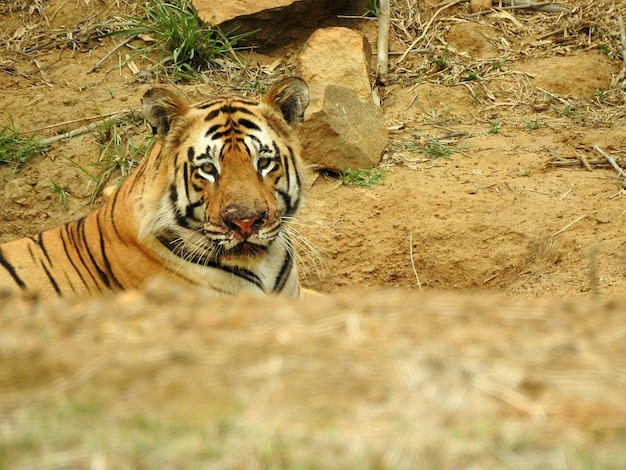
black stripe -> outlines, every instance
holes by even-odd
[[[248,130],[260,131],[261,129],[257,124],[250,120],[245,118],[240,118],[237,122],[237,124],[244,127]]]
[[[205,136],[206,137],[208,137],[216,132],[222,125],[223,124],[216,124],[214,125],[213,125],[206,131]]]
[[[129,193],[133,191],[136,185],[141,182],[143,182],[148,178],[142,178],[138,172],[133,172],[124,182],[123,184],[116,189],[115,193],[118,193],[122,187]]]
[[[178,191],[174,183],[170,187],[170,200],[174,214],[176,223],[180,226],[186,228],[191,228],[184,214],[182,214],[178,207]]]
[[[205,121],[209,121],[215,119],[220,113],[220,109],[216,109],[211,111],[205,116]],[[203,109],[205,108],[201,108],[199,109]]]
[[[196,109],[203,110],[207,109],[215,105],[219,100],[220,99],[216,99],[194,106]]]
[[[285,169],[285,175],[288,191],[278,190],[277,191],[284,199],[287,209],[286,215],[291,215],[296,212],[299,207],[300,201],[299,193],[301,186],[301,179],[296,167],[295,163],[292,159],[293,151],[290,146],[288,149],[289,155],[281,155],[281,160]],[[292,171],[295,176],[295,189],[296,193],[294,197],[289,194],[292,184],[291,178],[292,176]],[[292,167],[292,162],[293,164],[293,170]]]
[[[41,232],[37,234],[36,238],[32,237],[28,237],[39,246],[43,254],[50,265],[52,266],[52,263],[47,252],[47,250],[43,241],[43,235]]]
[[[247,107],[230,105],[227,104],[218,109],[218,112],[226,113],[227,114],[231,114],[240,113],[250,115],[254,115]]]
[[[203,221],[195,217],[194,212],[196,208],[202,206],[204,201],[200,200],[198,201],[190,204],[186,206],[186,213],[185,215],[187,219],[191,219],[197,222],[202,223]]]
[[[65,256],[78,275],[79,279],[84,282],[76,265],[70,256],[67,250],[66,246],[68,246],[69,234],[68,230],[67,225],[64,227],[59,227],[59,237],[65,253]],[[65,278],[73,292],[76,292],[76,288],[73,283],[71,278],[65,270]],[[87,291],[91,294],[91,290],[87,285]]]
[[[211,139],[214,140],[221,140],[223,137],[228,135],[232,133],[234,131],[231,129],[227,129],[225,130],[220,132],[216,132],[211,135]]]
[[[293,167],[293,171],[295,175],[297,187],[297,191],[298,190],[302,187],[302,183],[300,175],[297,168],[296,167],[295,160],[293,160],[294,151],[293,150],[290,146],[287,147],[288,155],[284,157],[285,161],[292,161],[292,159],[294,164]]]
[[[114,193],[111,203],[109,215],[110,215],[109,219],[113,228],[115,234],[118,239],[123,243],[123,239],[121,235],[117,226],[117,221],[115,217],[116,207],[117,207],[119,190]]]
[[[101,253],[106,270],[108,275],[116,285],[120,288],[124,287],[114,274],[106,252],[106,248],[104,240],[102,227],[100,219],[101,211],[96,216],[96,223],[99,231],[100,239],[100,247]]]
[[[183,165],[183,177],[185,188],[185,192],[188,200],[190,199],[189,182],[190,179],[189,174],[189,164],[190,163],[186,162]]]
[[[107,288],[111,289],[110,281],[107,275],[98,265],[92,252],[87,240],[85,233],[85,228],[84,219],[81,219],[81,222],[79,228],[81,238],[82,238],[86,253],[87,253],[92,264],[97,270],[98,276]],[[100,231],[100,238],[102,244],[102,235]]]
[[[4,267],[14,281],[20,288],[25,289],[25,284],[20,278],[17,274],[12,265],[6,260],[2,254],[2,249],[0,246],[0,266]]]
[[[98,284],[96,279],[92,273],[81,252],[81,246],[80,248],[81,240],[78,232],[80,225],[84,222],[84,217],[74,222],[71,222],[65,225],[69,243],[64,243],[64,249],[67,256],[70,260],[84,286],[85,286],[91,294],[90,286],[92,285],[96,287],[99,292],[103,292]],[[74,248],[73,252],[78,256],[78,259],[91,278],[91,283],[87,282],[76,264],[71,260],[71,256],[68,250],[68,245]]]
[[[291,196],[285,191],[281,189],[277,188],[276,192],[282,199],[286,207],[285,214],[283,215],[289,216],[294,214],[296,209],[297,209],[298,204],[296,202],[295,209],[294,207]]]
[[[280,293],[284,288],[287,281],[292,270],[293,264],[293,258],[291,255],[291,250],[287,249],[285,253],[285,259],[283,260],[283,264],[279,273],[276,279],[273,290],[274,293]]]
[[[243,279],[255,285],[264,292],[266,292],[264,287],[259,277],[252,272],[244,269],[221,265],[215,260],[208,257],[195,255],[181,248],[165,236],[160,234],[157,238],[161,244],[176,256],[180,258],[184,261],[193,263],[202,266],[216,268],[234,275]]]
[[[230,97],[221,97],[213,99],[198,105],[194,106],[194,108],[204,110],[212,107],[224,102],[229,99],[233,102],[245,106],[258,106],[258,102],[253,100],[244,98],[244,97],[234,95]]]
[[[57,294],[57,295],[61,295],[61,291],[57,283],[54,278],[46,267],[42,260],[41,262],[40,260],[40,264],[48,278],[54,289]]]
[[[135,173],[134,178],[135,180],[142,177],[142,176],[145,172],[147,168],[147,166],[143,161],[135,168],[134,173]],[[145,155],[144,158],[146,158]]]

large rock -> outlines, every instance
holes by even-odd
[[[354,90],[343,86],[329,85],[325,90],[322,109],[307,118],[298,130],[303,149],[303,158],[316,168],[338,172],[347,168],[357,169],[374,167],[378,164],[388,141],[388,136],[384,121],[382,108],[370,100],[361,101]]]
[[[304,158],[315,167],[337,172],[346,168],[369,168],[377,165],[388,142],[388,137],[381,107],[372,100],[370,59],[371,51],[367,39],[359,32],[340,27],[319,29],[308,40],[298,58],[298,73],[310,86],[310,102],[305,121],[300,130]]]
[[[235,29],[237,34],[259,30],[247,38],[243,42],[248,45],[260,47],[270,47],[281,46],[298,40],[308,30],[312,30],[320,26],[323,22],[335,17],[340,10],[347,5],[348,0],[234,0],[226,1],[204,0],[191,0],[202,21],[215,27],[219,27],[225,34]]]
[[[361,101],[370,101],[372,96],[371,89],[371,49],[367,38],[359,32],[343,27],[330,27],[318,30],[308,39],[298,57],[298,74],[308,83],[310,90],[310,102],[307,113],[312,114],[322,109],[326,86],[337,85],[353,89]]]

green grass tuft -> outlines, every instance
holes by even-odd
[[[220,70],[225,62],[238,63],[239,59],[236,54],[238,41],[254,32],[236,35],[235,31],[225,34],[218,29],[205,26],[198,16],[189,0],[151,0],[148,5],[142,18],[129,18],[121,24],[122,30],[109,33],[104,36],[120,35],[133,36],[140,35],[154,39],[153,43],[138,51],[147,54],[155,49],[161,51],[155,72],[163,71],[173,81],[201,79],[202,72],[208,70]]]
[[[49,188],[52,194],[56,196],[57,198],[58,205],[67,208],[67,203],[68,197],[71,193],[69,186],[69,184],[61,184],[54,182],[56,181],[51,180],[51,184],[50,184]]]
[[[14,166],[15,171],[26,164],[34,157],[42,155],[45,151],[47,146],[43,144],[41,139],[30,136],[26,138],[21,136],[18,128],[11,118],[9,124],[4,126],[0,126],[0,163],[5,163]]]
[[[543,123],[541,121],[538,116],[533,120],[531,120],[525,119],[525,126],[526,130],[530,131],[537,130],[543,127]]]
[[[431,159],[449,158],[451,156],[455,153],[456,149],[455,149],[437,141],[433,141],[428,143],[425,147],[422,147],[420,151],[426,156]]]
[[[153,138],[146,139],[142,136],[135,136],[134,132],[138,124],[143,121],[143,117],[131,116],[127,120],[119,121],[104,121],[96,130],[96,143],[100,148],[100,156],[98,161],[90,164],[100,169],[98,176],[92,178],[95,183],[95,187],[92,193],[92,202],[96,198],[106,184],[120,184],[134,169],[137,165],[139,160],[144,157],[154,142]]]
[[[343,169],[340,174],[341,182],[348,185],[371,187],[376,184],[382,184],[383,178],[386,171],[379,168],[373,168],[369,169]]]

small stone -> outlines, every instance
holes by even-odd
[[[492,0],[470,0],[469,4],[469,8],[470,12],[474,13],[485,10],[491,8],[492,4]]]

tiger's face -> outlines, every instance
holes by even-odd
[[[170,92],[162,89],[154,89],[147,92],[143,100],[144,113],[156,132],[161,144],[153,176],[156,187],[164,189],[153,201],[148,230],[173,252],[189,261],[204,263],[216,262],[234,266],[251,265],[263,258],[274,243],[284,243],[287,239],[283,236],[289,219],[295,215],[302,197],[302,173],[298,144],[291,127],[301,120],[308,101],[308,88],[302,80],[293,78],[278,83],[261,102],[234,96],[220,98],[189,106]],[[163,171],[162,167],[171,165],[174,171]]]

